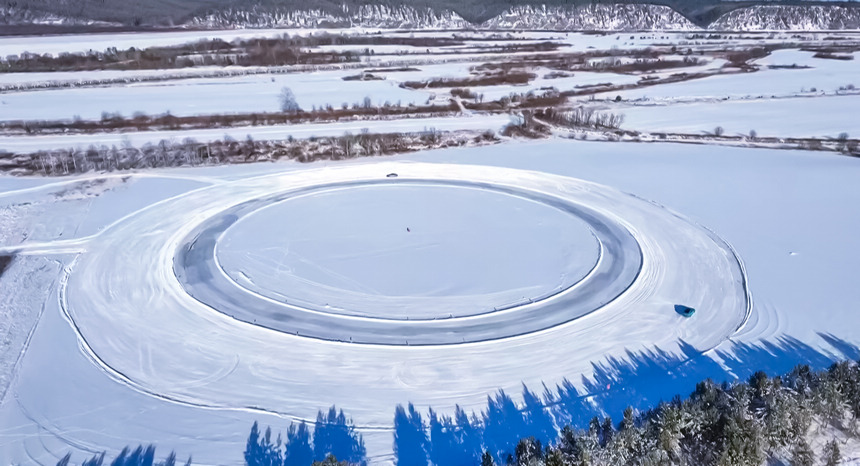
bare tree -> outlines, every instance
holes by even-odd
[[[287,112],[297,112],[301,110],[301,109],[297,102],[294,94],[291,89],[287,87],[283,87],[279,95],[280,106],[282,111]]]

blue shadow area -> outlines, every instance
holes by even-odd
[[[639,352],[628,351],[625,358],[608,358],[605,362],[593,363],[593,374],[590,378],[583,377],[578,386],[566,379],[553,388],[542,386],[538,393],[523,385],[522,403],[518,404],[503,390],[488,398],[486,408],[482,413],[469,415],[458,407],[452,418],[431,410],[426,425],[410,404],[408,411],[399,405],[395,412],[395,436],[398,440],[396,451],[409,453],[396,454],[397,466],[463,466],[480,464],[481,451],[489,451],[497,464],[507,464],[513,458],[518,440],[532,437],[542,445],[554,444],[561,428],[568,425],[582,429],[597,425],[613,425],[611,418],[619,419],[628,406],[641,412],[655,407],[661,402],[692,393],[700,381],[710,379],[719,383],[746,380],[759,370],[773,376],[785,373],[800,364],[806,364],[815,370],[826,368],[836,360],[860,358],[860,348],[830,334],[820,334],[822,338],[836,350],[833,354],[824,353],[792,337],[784,337],[755,344],[734,344],[727,350],[715,352],[716,359],[704,355],[686,342],[680,342],[681,354],[670,353],[657,348]]]
[[[133,449],[126,447],[122,450],[118,456],[108,463],[105,463],[107,455],[103,452],[88,459],[82,462],[80,466],[101,466],[105,465],[116,466],[175,466],[177,463],[175,452],[171,452],[166,459],[160,462],[155,462],[155,454],[156,450],[155,446],[151,444],[145,447],[141,445]],[[68,454],[57,463],[57,466],[69,466],[71,459],[71,454]],[[189,457],[185,465],[188,466],[192,465],[192,459]]]
[[[483,452],[490,452],[497,464],[512,464],[520,440],[529,438],[532,449],[557,443],[560,429],[566,426],[600,432],[601,442],[618,427],[611,418],[621,419],[626,407],[641,412],[654,408],[661,402],[692,393],[699,382],[709,379],[719,383],[747,380],[759,370],[771,376],[786,373],[802,363],[814,370],[824,369],[837,360],[860,358],[860,348],[831,334],[818,334],[835,351],[825,353],[794,338],[786,336],[753,344],[732,344],[728,349],[715,351],[714,358],[704,355],[686,342],[680,342],[681,353],[669,352],[657,348],[636,352],[628,351],[624,358],[607,358],[604,362],[594,363],[592,377],[583,377],[577,385],[566,378],[554,387],[542,386],[536,392],[523,384],[521,404],[502,390],[488,397],[486,409],[480,413],[467,413],[458,406],[452,415],[436,412],[431,408],[426,417],[411,404],[396,407],[394,418],[394,449],[396,466],[474,466],[480,464]],[[249,466],[305,466],[332,457],[352,465],[366,465],[367,457],[363,439],[343,412],[332,407],[326,411],[320,411],[314,424],[292,423],[283,437],[280,433],[273,441],[270,428],[262,432],[255,422],[247,441],[245,460]],[[155,447],[139,447],[133,450],[127,448],[110,464],[118,466],[174,466],[176,457],[172,454],[162,463],[154,463]],[[81,464],[88,466],[103,466],[106,457],[102,453]],[[68,455],[57,466],[68,466]]]
[[[312,431],[305,422],[290,424],[284,441],[279,433],[276,440],[272,441],[272,433],[269,427],[262,434],[256,422],[252,427],[244,454],[245,461],[248,466],[309,466],[315,461],[322,461],[331,456],[341,461],[356,465],[366,465],[366,449],[361,435],[355,431],[352,420],[347,418],[342,411],[332,406],[327,412],[319,411]]]

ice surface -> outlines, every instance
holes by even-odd
[[[592,232],[584,222],[553,207],[491,191],[443,185],[400,185],[389,183],[355,189],[340,189],[292,198],[252,213],[227,229],[219,239],[216,259],[220,267],[239,285],[274,299],[311,306],[323,305],[326,310],[354,315],[394,317],[399,314],[404,319],[432,319],[466,315],[545,298],[577,283],[596,266],[600,251]]]

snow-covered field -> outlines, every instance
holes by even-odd
[[[295,93],[297,102],[302,108],[322,107],[328,104],[338,108],[344,103],[351,105],[360,103],[368,96],[375,106],[386,103],[425,104],[428,93],[400,88],[393,81],[344,81],[341,77],[357,73],[340,71],[282,75],[258,75],[223,78],[204,78],[159,82],[130,84],[121,86],[15,92],[0,96],[1,120],[27,120],[70,119],[76,116],[86,119],[98,119],[103,112],[117,112],[128,118],[138,111],[151,115],[159,115],[167,112],[179,116],[231,113],[275,112],[280,109],[279,93],[283,87],[288,87]],[[60,110],[51,104],[61,99],[65,103]]]
[[[663,101],[686,101],[696,99],[747,98],[761,98],[782,97],[809,94],[811,89],[815,89],[815,93],[824,93],[832,94],[849,85],[860,86],[860,53],[854,55],[856,59],[848,61],[814,58],[812,52],[805,52],[793,49],[775,51],[769,57],[755,61],[761,68],[758,72],[715,76],[663,86],[657,86],[609,93],[601,97],[612,98],[619,94],[626,100]],[[768,69],[769,65],[784,66],[798,65],[797,69]]]
[[[521,403],[524,389],[541,395],[559,424],[576,416],[564,407],[572,404],[617,417],[628,403],[642,409],[691,390],[700,379],[732,380],[762,369],[776,374],[802,362],[820,367],[835,359],[860,357],[857,315],[860,217],[860,159],[827,153],[666,143],[585,142],[560,131],[548,140],[526,142],[500,137],[502,144],[418,152],[407,155],[302,164],[289,162],[159,169],[58,178],[0,178],[0,256],[15,256],[0,277],[0,464],[52,464],[71,450],[76,462],[93,453],[147,441],[201,464],[240,464],[248,432],[254,420],[282,432],[293,420],[313,421],[318,411],[335,404],[353,418],[373,464],[392,464],[393,412],[398,403],[451,415],[457,406],[479,414],[500,389]],[[626,114],[622,129],[697,133],[723,126],[727,135],[755,130],[761,136],[857,136],[857,94],[843,88],[857,76],[857,61],[822,60],[800,50],[780,50],[756,62],[756,71],[633,89],[570,103]],[[450,88],[403,90],[399,82],[466,76],[479,61],[418,66],[418,71],[379,72],[385,81],[343,81],[355,69],[0,93],[0,120],[99,118],[102,112],[190,115],[277,111],[280,88],[290,86],[302,107],[361,102],[423,103],[430,97],[446,103]],[[520,118],[516,107],[504,112],[468,111],[442,116],[185,130],[0,136],[0,153],[156,143],[161,140],[282,139],[376,132],[495,131]],[[679,33],[550,34],[577,50],[672,46],[765,44],[791,39],[778,33],[706,40]],[[549,86],[564,90],[605,82],[633,86],[644,75],[575,71],[571,77],[544,78],[553,69],[540,67],[530,85],[474,87],[488,99]],[[280,29],[111,36],[118,48],[173,43],[215,35],[225,39],[280,34]],[[105,37],[0,39],[0,53],[98,49]],[[86,72],[0,76],[0,83],[142,76],[150,72]],[[679,71],[717,72],[727,61],[711,56],[703,66],[655,73],[663,78]],[[679,306],[694,306],[696,315],[683,318]],[[811,69],[768,69],[793,62]],[[550,33],[516,34],[537,41]]]
[[[191,454],[204,464],[240,463],[245,432],[253,419],[283,427],[293,418],[312,419],[316,411],[334,403],[351,413],[364,434],[372,457],[384,460],[391,444],[392,405],[412,401],[419,407],[481,409],[487,395],[499,388],[516,395],[523,383],[533,389],[593,375],[594,364],[629,360],[641,351],[664,351],[686,359],[745,357],[733,345],[795,342],[816,353],[746,361],[747,369],[782,370],[796,363],[832,357],[860,342],[853,330],[853,306],[860,298],[854,286],[857,216],[845,215],[860,198],[856,182],[860,165],[853,159],[809,153],[696,146],[610,144],[558,141],[427,152],[396,159],[431,163],[350,163],[321,170],[292,164],[188,169],[134,176],[96,196],[104,204],[138,192],[152,207],[66,214],[76,222],[104,226],[94,235],[7,241],[5,249],[56,260],[65,266],[0,411],[5,440],[0,445],[4,462],[59,457],[72,446],[82,450],[114,449],[144,439]],[[332,305],[347,304],[357,279],[376,300],[408,300],[492,293],[494,285],[480,260],[491,260],[490,267],[525,267],[504,277],[526,287],[529,269],[576,278],[591,260],[594,241],[577,234],[582,213],[545,213],[547,196],[583,206],[630,234],[642,252],[641,268],[628,289],[595,312],[524,335],[488,342],[417,346],[349,343],[349,333],[307,337],[268,328],[249,317],[232,318],[191,298],[171,263],[198,224],[218,225],[226,207],[309,187],[367,180],[371,188],[352,187],[295,197],[265,213],[271,228],[254,254],[247,225],[216,242],[234,297],[284,306],[258,293],[294,295],[289,284],[311,282],[308,299],[316,309],[295,310],[357,333],[404,318],[403,312],[383,311],[378,320],[345,316]],[[400,323],[418,330],[460,320],[529,313],[532,307],[551,307],[557,298],[471,318],[416,305],[416,321]],[[63,211],[81,209],[76,180],[66,180],[29,192],[32,199],[52,199],[45,207]],[[344,196],[355,189],[359,200],[306,225],[293,227],[295,216],[332,196]],[[319,236],[332,244],[376,244],[355,249],[347,261],[324,265],[330,258],[306,242]],[[658,373],[653,397],[689,391],[691,380]],[[286,279],[243,283],[241,270],[249,277],[271,275],[270,267],[279,267]],[[684,303],[700,309],[691,320],[678,316],[672,306]],[[178,196],[146,185],[156,181],[186,190]],[[536,244],[522,237],[522,227],[546,238]],[[570,248],[569,265],[548,253]],[[437,196],[416,196],[426,185],[445,192]],[[536,251],[519,259],[504,252],[510,248]],[[508,207],[516,211],[523,226],[509,225]],[[833,347],[819,335],[832,336],[849,346]],[[367,289],[375,279],[397,289]],[[415,242],[434,247],[434,254],[422,255]],[[703,376],[728,377],[716,365]],[[359,202],[368,196],[385,198],[381,204]],[[826,225],[828,241],[821,241],[818,225]],[[456,264],[472,256],[476,269]],[[19,219],[21,226],[47,217]],[[753,297],[747,314],[747,284]],[[375,275],[361,275],[362,263]],[[12,267],[3,280],[19,272]]]
[[[617,111],[625,115],[624,126],[634,130],[676,132],[696,134],[714,131],[717,126],[722,127],[727,135],[748,134],[752,129],[760,136],[795,137],[836,137],[843,132],[857,136],[860,125],[854,117],[860,109],[860,95],[848,96],[802,97],[767,100],[709,101],[669,105],[625,107]]]

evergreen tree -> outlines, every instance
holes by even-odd
[[[349,462],[345,461],[338,461],[335,455],[329,454],[321,461],[314,461],[311,466],[351,466]]]
[[[826,444],[823,451],[822,460],[825,466],[836,466],[841,460],[841,454],[838,443],[834,438]]]
[[[543,457],[541,442],[533,437],[529,437],[520,440],[515,449],[515,464],[518,466],[535,466],[540,464]]]
[[[805,437],[800,437],[793,448],[791,454],[791,461],[793,466],[812,466],[814,462],[814,454]]]
[[[657,408],[657,412],[653,419],[654,427],[656,430],[656,446],[657,450],[664,452],[666,458],[676,460],[680,458],[681,450],[681,440],[683,436],[681,432],[681,424],[682,420],[681,409],[676,406],[663,403]]]
[[[551,448],[547,453],[545,459],[544,466],[567,466],[562,454],[559,450],[555,448]]]
[[[610,416],[604,418],[602,427],[601,432],[601,446],[606,446],[612,439],[614,435],[614,427]]]
[[[761,430],[759,425],[746,409],[735,407],[733,412],[725,418],[723,433],[723,440],[724,444],[722,454],[719,460],[720,466],[759,466],[765,459]]]
[[[481,466],[495,466],[495,463],[492,455],[489,451],[485,451],[482,455],[481,460]]]

